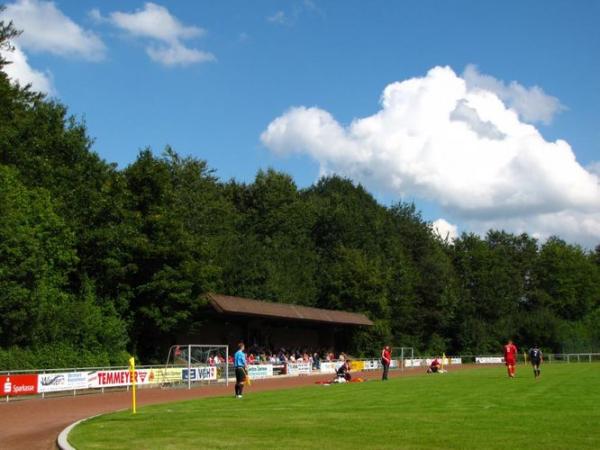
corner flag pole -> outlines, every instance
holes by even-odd
[[[136,388],[135,365],[135,361],[133,356],[129,358],[129,364],[130,378],[132,386],[132,413],[136,415]]]

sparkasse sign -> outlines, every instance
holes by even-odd
[[[33,395],[38,393],[38,376],[35,374],[28,374],[22,375],[4,375],[0,376],[0,387],[2,395],[6,396]]]

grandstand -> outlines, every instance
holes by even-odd
[[[201,314],[206,318],[203,325],[185,334],[177,336],[177,343],[190,344],[202,342],[218,342],[227,344],[232,350],[241,338],[250,347],[274,349],[287,348],[302,348],[325,349],[337,352],[346,349],[353,330],[359,327],[371,326],[374,324],[363,314],[344,311],[338,311],[288,304],[270,302],[210,293],[206,295],[208,302]]]

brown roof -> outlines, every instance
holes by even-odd
[[[363,325],[370,326],[374,323],[363,314],[343,311],[339,311],[309,307],[290,304],[276,303],[223,295],[217,294],[208,294],[208,298],[213,307],[220,313],[242,315],[249,315],[273,318],[278,318],[307,321],[329,323],[352,325]]]

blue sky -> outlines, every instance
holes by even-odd
[[[600,212],[593,186],[600,158],[600,33],[597,26],[600,15],[600,1],[512,1],[494,2],[468,1],[282,1],[156,2],[181,28],[180,32],[158,38],[136,28],[134,15],[149,8],[143,1],[54,1],[54,8],[83,31],[65,40],[88,39],[80,48],[54,51],[34,41],[20,44],[30,68],[44,73],[55,96],[86,121],[91,135],[96,139],[94,148],[102,157],[123,167],[135,160],[138,150],[148,145],[158,152],[168,143],[180,153],[206,159],[221,178],[251,181],[259,169],[271,167],[290,173],[301,187],[311,185],[322,170],[335,171],[364,183],[381,201],[414,200],[431,221],[444,217],[460,231],[485,229],[490,223],[515,231],[526,231],[544,237],[555,232],[588,246],[600,241]],[[549,120],[527,120],[549,144],[563,138],[590,179],[582,182],[574,168],[572,177],[549,185],[533,208],[540,213],[535,218],[522,212],[532,205],[508,203],[497,210],[475,198],[466,203],[456,197],[444,198],[441,190],[416,176],[409,182],[396,180],[406,175],[406,163],[393,174],[360,175],[371,170],[371,166],[359,167],[361,158],[348,162],[341,156],[323,155],[318,136],[293,149],[292,134],[260,139],[270,123],[279,117],[291,128],[290,107],[314,107],[331,116],[350,138],[349,145],[368,145],[351,139],[351,122],[380,112],[382,91],[392,83],[418,77],[426,83],[431,68],[449,66],[460,79],[468,65],[475,65],[476,80],[486,74],[505,87],[507,96],[511,81],[526,90],[538,87],[546,98],[557,100]],[[44,35],[29,16],[48,4],[35,0],[6,1],[17,27],[43,41]],[[150,56],[148,48],[164,48],[177,45],[197,51],[196,61],[168,64]],[[585,199],[555,197],[545,192],[563,190],[561,182],[573,186],[581,181],[589,191]],[[544,222],[564,220],[567,214],[570,220],[555,227],[544,227]],[[573,228],[572,222],[591,221],[585,230]],[[466,204],[480,205],[480,216]],[[310,120],[309,114],[296,120]],[[548,166],[543,173],[555,173]],[[511,99],[502,97],[508,107]]]

